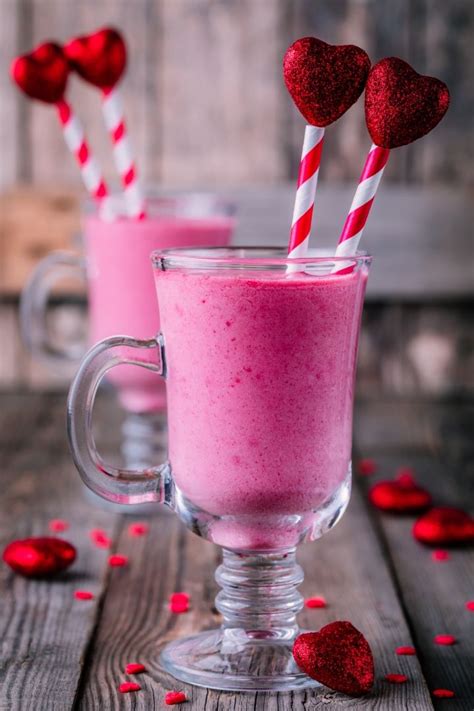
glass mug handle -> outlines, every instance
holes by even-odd
[[[165,377],[164,339],[160,336],[150,340],[138,340],[130,337],[118,336],[104,339],[88,351],[82,362],[69,391],[67,410],[67,424],[69,443],[76,466],[85,484],[96,493],[111,502],[126,504],[137,504],[149,502],[169,503],[171,487],[168,464],[141,470],[125,470],[105,463],[96,449],[92,429],[92,415],[95,397],[100,382],[108,370],[118,365],[133,365],[143,367]],[[156,362],[150,362],[141,356],[143,352],[156,351]]]
[[[76,346],[60,348],[53,343],[47,328],[46,315],[49,296],[53,285],[67,276],[77,278],[82,281],[86,280],[85,260],[79,255],[72,252],[58,251],[50,254],[39,262],[22,292],[20,304],[20,326],[23,340],[32,354],[54,365],[62,365],[66,363],[77,362],[86,349],[82,345],[80,349]]]

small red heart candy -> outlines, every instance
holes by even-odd
[[[420,75],[406,62],[396,57],[389,57],[382,60],[372,67],[367,80],[365,96],[365,110],[367,126],[373,141],[376,145],[390,149],[410,143],[429,133],[441,120],[448,109],[450,101],[449,90],[443,82],[433,77]]]
[[[75,38],[68,42],[64,49],[65,54],[72,68],[86,81],[102,89],[110,89],[119,81],[126,67],[127,57],[126,45],[122,36],[118,31],[112,28],[104,28],[91,35]]]
[[[324,626],[319,632],[305,633],[298,636],[294,644],[293,653],[296,663],[307,675],[332,689],[353,696],[359,696],[365,694],[372,688],[374,681],[374,666],[373,657],[369,644],[363,635],[349,621],[337,621]]]
[[[40,45],[30,53],[20,56],[13,60],[11,67],[11,74],[12,78],[25,94],[34,99],[53,104],[63,98],[67,83],[69,72],[69,66],[61,47],[55,43],[49,42]]]
[[[363,91],[370,67],[370,60],[365,51],[354,45],[331,45],[311,36],[296,40],[286,51],[283,62],[284,81],[294,102],[308,123],[318,126],[324,127],[334,122],[348,110],[357,100]]]
[[[410,477],[402,477],[392,481],[382,481],[375,484],[369,489],[369,499],[371,503],[379,509],[384,511],[396,513],[411,513],[420,511],[430,506],[432,501],[431,495],[424,489],[417,485],[415,481]]]
[[[68,542],[59,538],[47,537],[39,537],[13,541],[4,549],[3,560],[16,572],[27,577],[38,577],[54,575],[68,568],[74,561],[76,557],[76,549]]]
[[[466,512],[462,510],[450,507],[435,507],[426,513],[416,521],[413,527],[413,535],[419,541],[431,545],[442,545],[465,544],[474,543],[474,519]]]

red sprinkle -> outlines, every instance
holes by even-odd
[[[180,691],[171,691],[166,694],[164,699],[166,705],[173,705],[182,703],[187,701],[187,698],[184,692]]]
[[[432,692],[434,697],[441,698],[453,698],[455,695],[454,691],[446,689],[437,689]]]
[[[69,524],[66,520],[58,519],[52,519],[49,523],[49,530],[53,532],[61,532],[65,531],[69,528]]]
[[[133,674],[137,674],[142,673],[147,671],[146,666],[140,663],[130,663],[126,665],[125,669],[125,673],[133,675]]]
[[[107,533],[102,529],[92,529],[89,534],[92,542],[98,547],[103,548],[110,548],[112,544],[111,540]]]
[[[141,690],[141,686],[137,683],[133,682],[124,682],[120,684],[119,689],[120,693],[127,693]]]
[[[375,460],[367,458],[361,459],[358,463],[357,468],[358,474],[364,476],[368,476],[373,474],[377,471],[377,466]]]
[[[92,592],[84,590],[76,590],[74,593],[74,597],[79,600],[90,600],[94,598],[94,596]]]
[[[115,554],[110,556],[109,557],[108,562],[111,567],[122,567],[128,564],[128,557],[123,555]]]
[[[391,673],[385,675],[385,679],[391,683],[405,683],[408,679],[408,677],[403,674]]]
[[[402,466],[397,469],[396,474],[396,480],[403,484],[403,483],[409,486],[413,485],[415,482],[415,473],[413,468],[406,466]]]
[[[169,600],[169,609],[174,613],[179,614],[187,612],[189,609],[189,601],[190,599],[188,593],[177,592],[171,594]]]
[[[434,641],[437,644],[446,646],[450,646],[456,643],[456,639],[453,635],[445,634],[440,634],[435,636]]]
[[[315,597],[307,598],[304,603],[306,607],[311,609],[320,608],[325,608],[327,605],[325,598],[321,596],[317,597]]]
[[[440,549],[439,549],[432,551],[431,556],[433,560],[438,562],[441,561],[445,561],[449,559],[450,555],[448,551]]]
[[[469,610],[474,612],[474,600],[466,602],[466,608]]]
[[[399,655],[405,655],[409,656],[416,655],[416,651],[414,647],[412,646],[401,646],[396,648],[396,654]]]
[[[147,534],[149,530],[148,524],[139,522],[134,522],[129,525],[128,530],[130,536],[143,536]]]

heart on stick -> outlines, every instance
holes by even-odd
[[[320,127],[325,127],[337,120],[355,103],[363,91],[370,67],[370,59],[365,51],[355,45],[331,45],[311,36],[296,40],[286,51],[283,62],[284,80],[292,99],[308,123]]]
[[[69,65],[61,47],[57,43],[48,42],[40,45],[31,52],[20,56],[13,60],[11,67],[11,75],[13,79],[23,92],[32,98],[51,104],[55,104],[63,98],[67,83],[69,72]]]
[[[474,543],[474,519],[466,512],[460,509],[449,507],[437,507],[432,509],[418,519],[413,526],[413,534],[416,539],[421,542],[430,545],[458,545]]]
[[[342,692],[352,696],[358,696],[368,693],[374,684],[374,665],[373,656],[369,645],[363,634],[347,621],[336,621],[325,626],[318,632],[305,633],[298,636],[294,643],[293,654],[298,665],[307,675],[334,690]]]
[[[64,51],[71,67],[86,81],[102,89],[109,89],[116,85],[126,68],[127,58],[126,46],[122,35],[116,30],[112,28],[104,28],[90,35],[74,38],[65,45]]]
[[[441,81],[433,77],[418,74],[409,64],[397,57],[389,57],[382,60],[371,68],[367,81],[365,95],[365,109],[367,126],[373,142],[378,146],[390,149],[411,143],[429,133],[442,119],[449,107],[450,97],[448,87]]]

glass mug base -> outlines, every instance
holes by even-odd
[[[247,635],[232,635],[231,631],[220,629],[195,635],[172,643],[166,646],[160,657],[161,666],[178,680],[210,689],[234,691],[284,691],[299,690],[317,687],[318,683],[299,670],[293,658],[292,649],[294,640],[254,639]]]

